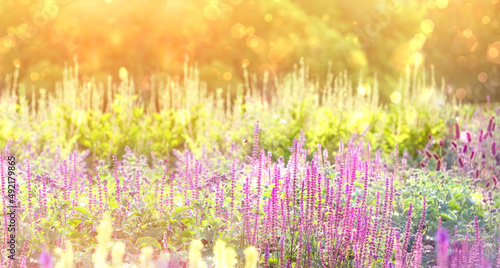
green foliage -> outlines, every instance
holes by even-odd
[[[445,173],[432,171],[428,172],[424,172],[417,170],[409,170],[404,178],[404,181],[400,181],[397,186],[399,194],[396,200],[395,204],[397,204],[394,221],[403,227],[406,222],[406,218],[407,212],[403,209],[408,207],[411,202],[414,206],[412,217],[413,227],[416,230],[422,214],[422,199],[424,195],[427,201],[426,205],[427,207],[425,228],[426,232],[423,233],[430,237],[434,237],[438,226],[438,218],[441,217],[442,222],[442,226],[448,230],[453,230],[457,227],[460,235],[464,235],[473,231],[473,224],[476,214],[481,222],[480,228],[488,232],[492,232],[498,228],[496,220],[500,216],[497,210],[500,207],[498,202],[493,206],[486,204],[483,200],[483,194],[479,188],[472,187],[464,181],[461,181]],[[494,236],[490,239],[496,239]]]

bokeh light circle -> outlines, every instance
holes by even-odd
[[[500,40],[489,45],[487,51],[487,56],[488,60],[496,64],[500,64]]]
[[[464,88],[460,88],[456,90],[455,95],[457,98],[462,99],[466,97],[467,93],[467,92]]]
[[[478,81],[482,83],[486,82],[488,79],[488,74],[484,73],[486,72],[482,72],[478,74]]]
[[[401,102],[402,97],[400,93],[398,92],[393,92],[390,96],[391,102],[395,103],[396,104]]]
[[[30,75],[30,79],[33,81],[38,81],[40,77],[39,73],[35,72],[32,72]]]

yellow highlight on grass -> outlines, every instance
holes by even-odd
[[[191,243],[190,247],[189,256],[189,263],[188,268],[207,268],[206,264],[202,258],[201,253],[202,248],[203,250],[203,243],[199,240],[195,240]]]
[[[125,244],[120,241],[113,244],[111,237],[113,231],[112,224],[112,219],[109,212],[106,212],[103,217],[97,229],[97,240],[98,244],[92,257],[94,263],[94,267],[99,268],[124,267],[123,258],[126,248]],[[219,240],[215,243],[214,250],[214,268],[234,268],[238,263],[236,251],[232,248],[227,246],[226,242]],[[203,259],[201,252],[204,246],[201,240],[193,240],[190,246],[188,268],[207,268],[207,265]],[[73,260],[74,258],[73,249],[70,241],[66,241],[66,252],[57,247],[55,254],[60,256],[60,260],[55,267],[59,268],[74,267]],[[258,250],[252,246],[244,250],[245,258],[245,268],[257,268],[259,257]],[[146,246],[141,249],[141,254],[139,257],[141,267],[152,267],[152,263],[154,250],[152,246]],[[167,262],[170,256],[168,253],[162,255],[160,259]],[[110,249],[111,249],[111,266],[107,261]],[[134,263],[130,267],[137,267]]]
[[[237,264],[236,253],[234,249],[227,247],[226,246],[226,242],[219,240],[215,243],[214,250],[214,256],[215,268],[233,268]]]
[[[244,250],[245,257],[246,261],[245,264],[245,268],[257,268],[257,264],[259,259],[257,250],[255,247],[251,246]]]
[[[70,241],[66,241],[65,246],[66,246],[66,250],[64,251],[60,248],[56,248],[55,251],[56,255],[59,255],[60,259],[56,264],[54,268],[70,268],[74,267],[73,258],[74,260],[74,255],[72,246]]]

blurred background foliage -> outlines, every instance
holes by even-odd
[[[79,80],[83,82],[93,80],[106,83],[109,73],[117,80],[121,66],[126,68],[134,79],[138,91],[148,91],[152,86],[151,75],[159,79],[168,77],[173,81],[183,81],[185,57],[189,57],[191,63],[198,63],[200,80],[206,81],[208,90],[213,92],[217,87],[234,88],[244,80],[242,65],[257,76],[258,83],[262,83],[265,71],[269,71],[272,86],[272,80],[292,71],[301,57],[306,61],[310,78],[325,81],[329,67],[334,74],[346,70],[355,77],[361,73],[368,82],[377,74],[381,101],[388,102],[405,68],[435,68],[436,77],[445,79],[449,93],[467,101],[485,101],[488,95],[496,101],[500,98],[497,88],[500,82],[496,67],[500,62],[500,6],[497,0],[456,1],[440,0],[417,1],[412,0],[305,1],[301,0],[81,0],[0,0],[0,75],[0,88],[7,83],[5,74],[12,73],[20,65],[19,82],[53,92],[55,81],[61,81],[65,64],[72,64],[75,58],[79,63]]]

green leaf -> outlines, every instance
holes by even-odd
[[[155,239],[151,237],[140,237],[142,238],[138,238],[136,241],[137,246],[140,248],[147,246],[151,246],[155,247],[159,249],[161,249],[161,246],[159,242]]]
[[[68,231],[67,236],[68,236],[72,238],[78,238],[82,236],[82,233],[78,231],[74,230],[69,232]]]
[[[119,206],[115,200],[111,200],[113,201],[108,202],[108,206],[109,205],[111,209],[115,209],[119,207]]]
[[[188,226],[195,222],[196,221],[192,218],[185,218],[181,219],[181,221],[184,225]]]
[[[187,206],[182,206],[184,207],[179,207],[175,209],[173,214],[175,215],[180,213],[190,208]]]
[[[440,214],[440,215],[443,219],[444,218],[454,221],[458,220],[457,219],[457,218],[455,214],[449,211],[445,211]]]
[[[186,229],[180,233],[180,236],[185,238],[189,239],[196,234],[192,231],[188,229]]]
[[[70,224],[74,227],[78,226],[82,221],[81,219],[77,219],[71,218],[73,219],[69,219],[68,222]]]
[[[87,209],[79,207],[74,207],[73,210],[75,210],[86,216],[90,218],[90,213]]]
[[[454,210],[459,210],[460,208],[460,206],[454,201],[456,200],[452,200],[448,205]]]

